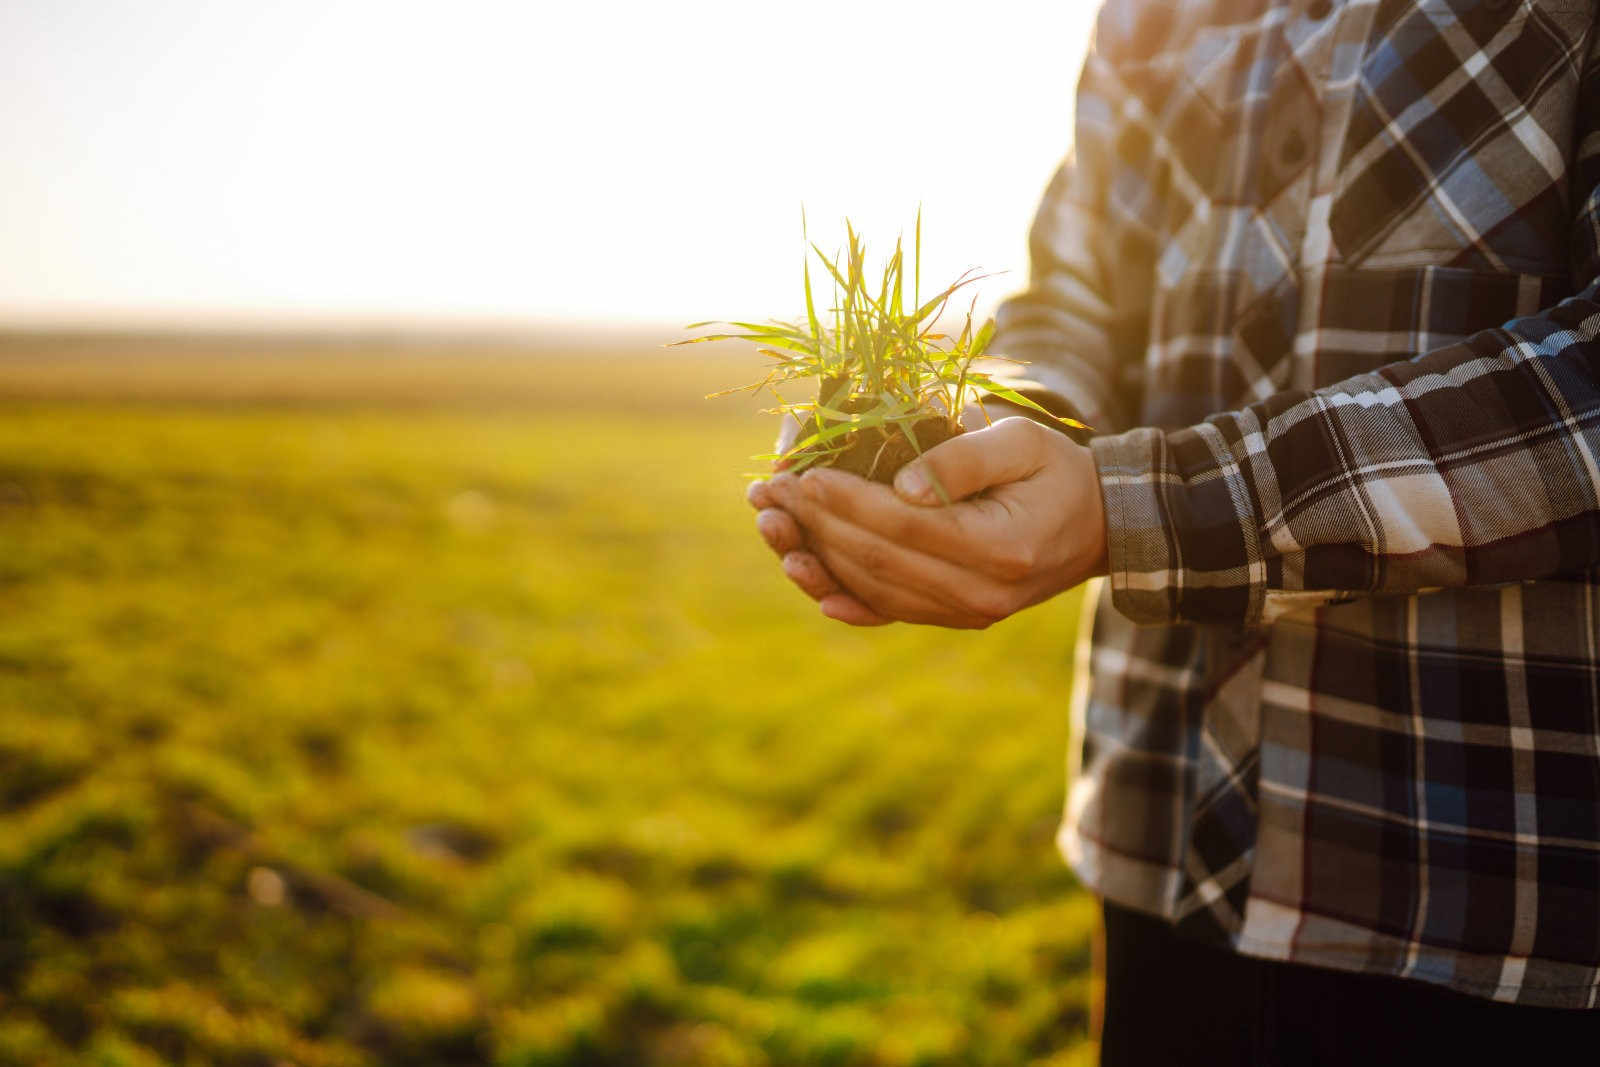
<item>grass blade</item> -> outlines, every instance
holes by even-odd
[[[974,367],[995,339],[995,320],[976,322],[976,295],[972,293],[962,323],[953,336],[939,327],[954,297],[992,275],[971,268],[924,300],[921,285],[923,211],[919,203],[913,230],[909,310],[906,298],[907,258],[903,231],[896,239],[892,251],[868,271],[867,244],[850,219],[845,219],[845,240],[831,257],[810,239],[805,204],[801,205],[805,318],[800,321],[697,323],[690,328],[716,327],[735,330],[674,342],[680,344],[736,339],[757,344],[759,353],[773,361],[765,381],[716,394],[769,388],[780,401],[778,409],[804,422],[803,436],[786,455],[798,468],[831,462],[840,453],[867,443],[879,445],[872,472],[896,433],[903,433],[914,454],[923,454],[915,426],[931,416],[949,420],[958,432],[960,412],[971,401],[991,397],[1046,416],[1066,426],[1083,427],[1077,420],[1058,416]],[[815,401],[793,404],[782,401],[778,387],[802,378],[818,380]],[[815,255],[832,287],[831,301],[819,309],[810,256]],[[944,486],[934,485],[942,501],[951,502]],[[881,438],[851,436],[877,429]]]
[[[985,375],[974,374],[971,379],[973,386],[997,398],[1040,413],[1053,420],[1073,428],[1092,430],[1090,426],[1074,418],[1055,415],[1034,401],[1005,386],[1001,386]]]

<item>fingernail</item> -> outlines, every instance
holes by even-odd
[[[929,484],[923,471],[918,466],[907,466],[898,473],[894,482],[895,490],[904,498],[908,500],[918,500],[923,498],[928,494]]]

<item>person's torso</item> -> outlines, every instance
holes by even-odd
[[[1095,623],[1083,762],[1062,842],[1088,880],[1114,899],[1225,938],[1244,951],[1327,965],[1425,977],[1479,995],[1580,1007],[1595,1003],[1600,937],[1600,574],[1582,573],[1538,582],[1346,600],[1248,630],[1223,626],[1135,627],[1103,600]],[[1124,95],[1081,99],[1114,130],[1109,212],[1112,246],[1149,245],[1151,258],[1122,257],[1110,266],[1125,406],[1142,424],[1175,429],[1292,389],[1318,388],[1414,356],[1553,304],[1581,286],[1570,237],[1578,205],[1590,191],[1573,180],[1580,136],[1600,106],[1580,94],[1580,71],[1597,17],[1594,0],[1135,0],[1109,0],[1097,44]]]

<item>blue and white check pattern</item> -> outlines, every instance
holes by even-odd
[[[1030,361],[1027,376],[1105,433],[1092,441],[1107,505],[1111,574],[1093,626],[1081,756],[1061,843],[1085,882],[1111,898],[1257,956],[1433,981],[1479,997],[1570,1008],[1600,1007],[1600,94],[1600,37],[1593,0],[1108,0],[1080,85],[1075,155],[1051,183],[1032,231],[1033,282],[1002,309],[995,350]]]

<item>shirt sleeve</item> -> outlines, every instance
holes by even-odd
[[[1150,210],[1150,198],[1140,196],[1137,186],[1146,170],[1138,154],[1125,145],[1115,151],[1115,110],[1131,98],[1097,40],[1091,46],[1077,87],[1073,152],[1055,173],[1042,199],[1029,233],[1030,277],[1028,289],[1008,299],[996,313],[997,329],[990,351],[1021,363],[989,362],[983,368],[1053,413],[1074,416],[1102,433],[1134,425],[1130,371],[1138,367],[1139,341],[1131,336],[1147,323],[1155,228],[1144,215]]]
[[[1224,621],[1251,624],[1272,618],[1285,605],[1347,593],[1395,594],[1442,587],[1504,583],[1580,571],[1600,564],[1600,187],[1600,136],[1590,136],[1580,170],[1594,183],[1575,220],[1574,268],[1585,288],[1553,307],[1414,358],[1313,391],[1287,393],[1175,432],[1140,429],[1091,441],[1106,505],[1113,602],[1121,612],[1138,622]]]
[[[1569,184],[1577,192],[1570,248],[1574,297],[1453,344],[1314,391],[1290,391],[1176,432],[1144,428],[1091,440],[1105,502],[1113,604],[1139,623],[1210,622],[1256,624],[1301,606],[1353,594],[1407,594],[1426,589],[1523,581],[1581,571],[1600,565],[1600,24],[1599,19],[1580,75],[1578,137]]]

